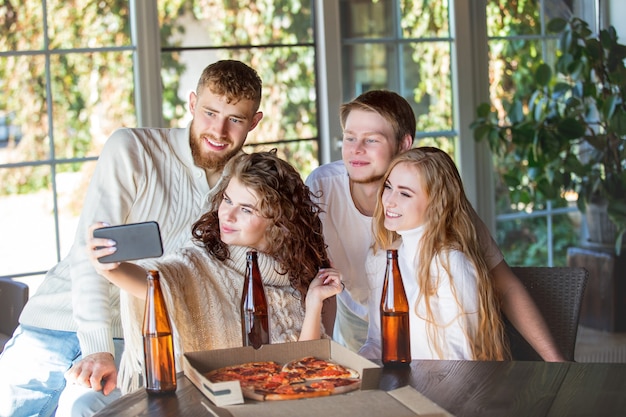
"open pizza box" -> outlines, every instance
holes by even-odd
[[[403,417],[425,416],[434,417],[451,416],[447,412],[409,386],[387,392],[378,389],[383,367],[328,339],[310,341],[265,345],[258,350],[248,347],[184,353],[183,365],[184,374],[212,403],[202,404],[214,415],[227,415],[236,417],[253,416],[286,416],[293,417],[294,413],[300,417],[325,415],[359,417],[380,416],[385,415]],[[258,361],[275,361],[282,364],[306,356],[314,356],[321,359],[328,359],[355,370],[361,375],[361,385],[359,390],[340,395],[285,401],[255,401],[244,398],[238,381],[213,383],[203,376],[210,371],[226,366]]]

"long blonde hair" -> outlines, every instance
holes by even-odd
[[[431,308],[431,296],[435,294],[437,289],[436,283],[431,280],[431,264],[434,259],[439,259],[450,280],[454,280],[454,271],[451,271],[446,254],[453,249],[462,252],[472,263],[476,271],[478,295],[478,312],[479,322],[476,334],[466,335],[470,340],[474,360],[502,360],[508,358],[508,350],[504,335],[504,328],[500,313],[500,306],[488,268],[482,254],[472,216],[473,210],[464,192],[462,181],[453,160],[442,150],[430,146],[412,149],[397,156],[391,163],[384,177],[383,185],[387,180],[391,171],[399,164],[407,164],[417,169],[420,174],[423,188],[428,198],[428,205],[425,212],[424,233],[421,239],[417,262],[416,279],[421,289],[415,309],[423,297],[426,308],[426,320],[430,344],[441,358],[443,353],[438,342],[438,333],[442,325],[437,323]],[[383,186],[381,186],[378,197],[373,219],[375,241],[374,250],[391,248],[399,236],[396,232],[387,230],[384,226],[385,215],[382,203]],[[454,294],[456,301],[460,305],[457,294]]]

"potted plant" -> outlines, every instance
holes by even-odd
[[[531,92],[522,96],[515,96],[498,111],[488,102],[478,106],[476,119],[472,124],[475,140],[487,140],[491,150],[501,155],[510,155],[523,175],[506,178],[510,191],[525,189],[532,198],[563,199],[566,192],[576,192],[578,208],[589,217],[592,207],[604,207],[615,229],[613,241],[616,253],[620,253],[623,235],[626,231],[626,71],[624,63],[626,56],[626,46],[619,43],[617,33],[613,27],[601,31],[599,36],[594,35],[586,22],[576,17],[569,21],[554,19],[548,25],[549,32],[561,34],[552,65],[541,62],[536,68]]]

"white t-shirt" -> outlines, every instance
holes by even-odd
[[[439,279],[436,294],[432,295],[430,301],[435,320],[442,325],[438,343],[443,352],[443,357],[438,357],[429,343],[427,328],[425,304],[423,298],[417,303],[420,290],[416,277],[416,261],[419,250],[419,240],[423,233],[423,226],[409,231],[401,232],[402,242],[398,250],[398,262],[410,309],[409,318],[410,327],[411,355],[412,359],[472,360],[473,358],[468,335],[475,335],[478,325],[478,302],[476,273],[473,265],[460,250],[448,252],[450,270],[455,274],[452,281],[440,263],[441,257],[436,257],[431,265],[431,276],[433,280]],[[358,353],[368,358],[380,359],[382,355],[380,317],[379,308],[386,266],[386,251],[378,250],[375,254],[371,252],[366,265],[367,275],[371,293],[369,304],[370,317],[367,340]],[[455,299],[455,292],[459,303]]]
[[[373,241],[373,235],[371,225],[371,217],[363,215],[356,207],[351,197],[348,174],[343,161],[336,161],[319,167],[310,174],[306,181],[311,191],[319,197],[318,202],[324,212],[321,216],[325,241],[328,246],[327,250],[333,266],[341,272],[346,289],[337,295],[337,313],[333,335],[334,340],[356,351],[363,345],[367,336],[367,301],[369,297],[369,291],[366,279],[365,266],[367,255]]]

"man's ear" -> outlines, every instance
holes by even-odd
[[[413,137],[409,134],[405,134],[401,141],[400,145],[399,143],[399,148],[400,152],[402,152],[407,151],[411,149],[413,144]]]
[[[197,94],[193,91],[190,92],[188,107],[189,105],[189,110],[192,115],[194,115],[195,106],[197,101]]]
[[[261,112],[256,112],[252,119],[252,123],[249,129],[249,131],[253,130],[256,127],[263,117],[263,113]]]

